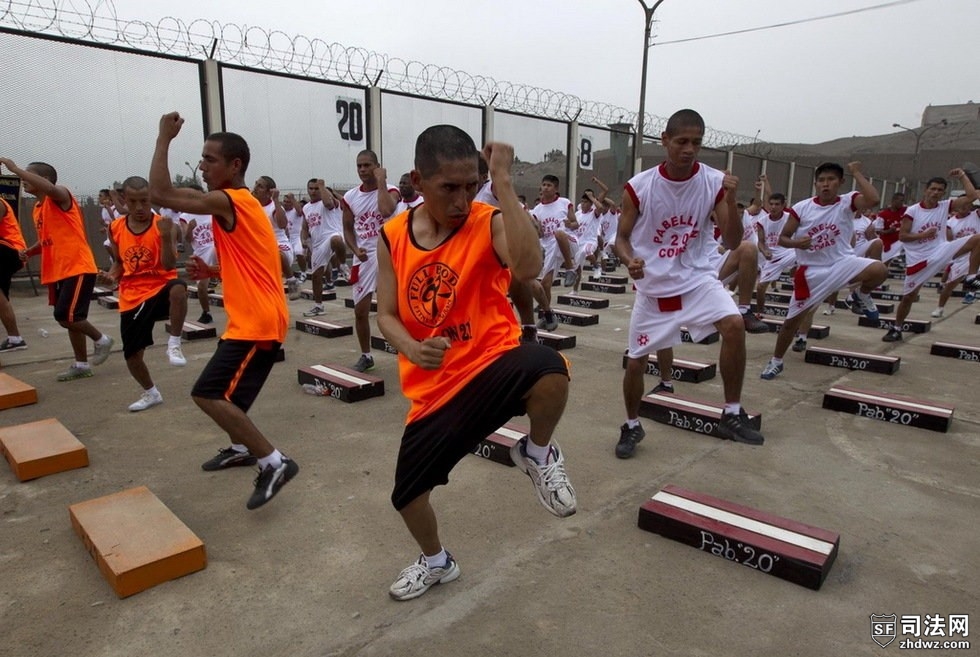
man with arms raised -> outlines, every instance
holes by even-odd
[[[627,369],[622,382],[627,420],[620,428],[620,436],[615,451],[618,458],[630,458],[645,434],[638,417],[643,391],[643,377],[648,354],[681,343],[681,327],[686,326],[695,342],[718,330],[722,339],[720,366],[724,385],[725,407],[717,428],[728,439],[754,445],[763,444],[763,436],[751,426],[740,402],[745,364],[745,322],[711,265],[710,252],[717,248],[710,217],[713,209],[724,246],[733,250],[739,247],[744,231],[736,207],[737,178],[707,166],[697,160],[705,130],[704,121],[698,113],[687,108],[672,115],[661,138],[667,157],[666,161],[635,176],[626,184],[615,249],[638,289],[630,320]]]
[[[417,139],[413,182],[427,200],[424,205],[385,224],[378,247],[378,325],[387,340],[398,350],[402,391],[412,401],[397,461],[392,501],[421,550],[420,558],[403,570],[390,589],[390,596],[400,601],[418,597],[434,584],[454,581],[460,573],[455,559],[443,547],[429,498],[434,487],[447,484],[450,470],[483,439],[515,415],[529,414],[530,438],[516,442],[510,453],[515,464],[533,480],[540,503],[560,518],[575,513],[575,496],[564,470],[564,456],[551,437],[565,407],[568,387],[568,367],[560,353],[537,344],[519,343],[521,331],[509,307],[507,291],[511,276],[529,280],[539,272],[542,260],[536,234],[514,193],[510,173],[514,150],[505,144],[490,144],[483,150],[493,176],[500,209],[473,201],[478,185],[477,151],[471,138],[457,127],[439,124],[424,131]]]
[[[213,235],[222,279],[227,326],[214,354],[202,372],[191,393],[194,401],[230,438],[233,443],[201,466],[208,471],[258,463],[260,469],[246,508],[255,509],[269,501],[299,470],[297,463],[280,453],[246,415],[268,376],[287,332],[288,314],[280,277],[281,269],[278,246],[265,212],[246,186],[244,178],[250,158],[249,146],[241,136],[227,132],[212,133],[205,141],[199,167],[209,192],[173,187],[168,166],[169,143],[178,135],[184,120],[175,112],[162,116],[149,176],[152,201],[183,212],[213,215]],[[197,279],[219,272],[192,260],[187,269],[189,277]]]

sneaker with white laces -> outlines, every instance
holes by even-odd
[[[855,290],[853,294],[856,299],[857,299],[860,310],[867,318],[873,321],[879,321],[879,312],[875,303],[871,295]]]
[[[980,290],[980,277],[976,276],[968,277],[964,280],[963,285],[964,289],[974,291]]]
[[[79,367],[73,364],[68,369],[57,376],[57,380],[60,382],[65,382],[94,376],[93,370],[89,367]]]
[[[822,314],[828,316],[833,315],[835,312],[835,306],[831,304],[827,304],[826,308],[823,310]]]
[[[452,582],[460,576],[460,570],[453,556],[447,551],[447,563],[441,567],[429,568],[425,556],[421,555],[414,563],[402,570],[398,577],[389,589],[389,594],[394,600],[403,601],[413,599],[423,595],[432,585]]]
[[[578,277],[578,273],[576,269],[566,269],[563,274],[563,287],[573,287],[576,282]]]
[[[108,340],[105,344],[101,345],[97,342],[95,343],[93,353],[90,358],[91,365],[95,366],[100,365],[106,361],[109,356],[115,340],[107,335]]]
[[[770,359],[760,376],[761,380],[772,380],[782,372],[784,367],[782,363],[776,364]]]
[[[186,365],[187,361],[182,352],[180,345],[175,345],[167,347],[167,354],[168,358],[171,365],[181,367]]]
[[[792,345],[792,351],[799,353],[805,351],[807,343],[805,338],[797,336]]]
[[[972,292],[966,292],[962,300],[962,304],[969,305],[974,303],[976,299],[976,295]]]
[[[299,467],[297,463],[283,455],[281,464],[277,467],[269,465],[260,470],[254,482],[254,490],[246,505],[249,510],[253,510],[263,505],[273,498],[285,484],[289,481],[298,473]]]
[[[248,451],[240,452],[229,446],[218,450],[218,454],[202,464],[201,468],[206,471],[215,471],[235,467],[256,465],[257,458]]]
[[[942,307],[938,307],[929,314],[933,318],[942,318],[944,314],[944,310]]]
[[[375,367],[374,357],[362,354],[353,367],[354,370],[361,373],[373,370]]]
[[[305,317],[313,317],[325,314],[325,311],[323,307],[319,305],[315,305],[309,310],[304,312],[303,315]]]
[[[158,405],[163,403],[162,395],[158,392],[152,392],[148,390],[145,390],[137,401],[129,405],[128,410],[131,412],[137,412],[145,410],[153,406]]]
[[[513,445],[510,450],[511,459],[520,471],[524,472],[532,481],[540,503],[554,515],[560,517],[567,517],[576,513],[576,501],[575,492],[565,472],[563,455],[558,444],[552,441],[550,445],[547,465],[541,465],[526,454],[526,446],[528,438],[524,437]]]
[[[0,345],[0,352],[8,352],[22,350],[27,350],[27,343],[23,339],[19,342],[13,342],[7,337]]]
[[[902,331],[894,326],[892,326],[883,337],[881,341],[888,342],[899,342],[903,340]]]

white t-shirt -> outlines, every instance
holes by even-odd
[[[747,241],[752,243],[758,245],[758,233],[756,227],[759,222],[765,215],[761,211],[754,215],[750,214],[748,210],[744,210],[742,217],[743,232],[742,241]]]
[[[387,218],[382,216],[378,206],[377,198],[378,190],[365,191],[362,185],[347,191],[344,195],[343,201],[353,214],[355,235],[357,239],[357,246],[364,249],[369,253],[375,252],[381,228]],[[397,193],[397,188],[389,185],[387,191]]]
[[[633,281],[640,293],[652,297],[672,297],[691,291],[711,279],[716,279],[716,273],[711,264],[711,250],[717,250],[710,214],[723,197],[724,173],[697,161],[690,177],[683,180],[675,180],[668,177],[665,164],[642,172],[630,179],[625,188],[637,208],[638,214],[630,239],[635,256],[645,261],[644,277]]]
[[[812,197],[796,203],[790,211],[799,219],[799,226],[793,237],[798,240],[807,235],[812,239],[809,249],[797,249],[797,261],[799,265],[828,266],[845,257],[854,256],[854,251],[851,244],[854,228],[854,198],[860,194],[855,191],[837,197],[836,201],[827,205],[820,204],[817,197]]]
[[[932,227],[936,227],[936,234],[930,237],[919,240],[903,242],[907,267],[910,267],[922,261],[928,260],[931,253],[941,244],[946,242],[946,226],[950,210],[951,200],[947,199],[939,202],[936,207],[927,209],[919,203],[910,206],[906,209],[905,216],[912,219],[910,233],[921,233]]]
[[[342,230],[338,230],[336,224],[336,217],[339,213],[342,218],[342,211],[336,207],[330,210],[326,209],[322,201],[308,202],[303,208],[303,214],[310,237],[310,247],[315,249],[328,242],[333,235],[338,233],[342,234]]]
[[[790,249],[780,246],[779,242],[779,238],[790,216],[789,212],[784,210],[779,218],[773,219],[771,215],[767,213],[763,214],[759,221],[759,225],[763,228],[765,242],[765,246],[769,248],[773,259],[777,259],[784,253]]]
[[[853,223],[854,239],[854,248],[856,252],[861,247],[869,241],[865,233],[872,222],[871,219],[863,215],[855,216]]]
[[[190,240],[193,254],[203,259],[210,264],[214,264],[209,258],[214,252],[214,241],[212,223],[213,219],[212,215],[181,213],[178,220],[188,223],[194,221],[195,225],[190,234]]]
[[[421,195],[417,195],[415,199],[409,202],[403,200],[399,201],[392,216],[395,216],[410,209],[418,206],[424,203],[424,199]]]
[[[274,217],[275,209],[275,201],[270,201],[267,205],[263,206],[263,209],[271,223],[274,235],[278,244],[290,244],[290,241],[284,228],[280,228]]]
[[[599,220],[599,229],[605,243],[614,245],[618,228],[619,213],[613,210],[611,210],[600,215]]]
[[[492,181],[488,180],[485,184],[480,187],[475,196],[474,201],[481,202],[499,208],[499,200],[493,195],[492,188]]]
[[[560,196],[551,202],[547,203],[539,203],[531,212],[532,216],[538,221],[541,227],[541,239],[543,243],[554,239],[555,232],[564,229],[566,220],[568,216],[568,211],[574,207],[568,199]]]
[[[588,212],[580,213],[577,217],[579,226],[575,231],[575,235],[579,243],[584,244],[593,244],[597,243],[600,225],[600,218],[595,213],[593,209]]]
[[[302,221],[303,217],[301,213],[294,208],[287,210],[284,209],[287,221],[287,229],[290,240],[294,243],[299,243],[300,239]]]
[[[980,210],[975,210],[966,216],[961,218],[954,216],[949,217],[947,221],[947,227],[952,234],[954,240],[962,237],[976,234],[980,234]]]

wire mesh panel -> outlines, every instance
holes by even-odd
[[[192,175],[182,162],[197,162],[202,143],[203,127],[198,63],[144,55],[62,41],[0,32],[0,50],[3,54],[4,77],[3,112],[4,125],[2,153],[22,167],[33,161],[44,161],[56,168],[59,182],[74,192],[85,214],[90,243],[101,244],[103,237],[96,198],[98,191],[133,175],[148,176],[160,116],[168,111],[179,110],[186,120],[177,146],[171,152],[171,174]],[[19,215],[28,242],[36,238],[30,216],[31,197],[24,197]]]
[[[222,66],[221,75],[226,130],[241,134],[249,144],[252,158],[248,171],[249,181],[260,175],[269,175],[275,180],[280,190],[305,192],[307,181],[312,178],[322,179],[335,188],[346,189],[358,184],[355,164],[357,153],[367,147],[367,106],[363,89]]]
[[[545,175],[554,175],[560,179],[559,193],[565,195],[568,187],[566,178],[567,138],[567,124],[499,111],[494,114],[494,140],[512,144],[515,149],[515,156],[519,161],[514,168],[514,180],[517,193],[526,195],[528,207],[536,206],[541,179]]]
[[[795,171],[791,202],[794,203],[807,198],[813,195],[814,169],[813,167],[797,165]]]
[[[772,192],[786,194],[788,190],[790,167],[790,163],[780,161],[768,160],[766,167],[766,174],[769,181]],[[761,199],[765,201],[768,199]]]
[[[460,128],[472,137],[478,148],[482,148],[483,142],[481,108],[392,93],[382,93],[381,113],[382,163],[387,169],[389,182],[396,184],[399,176],[414,169],[414,152],[416,139],[420,133],[430,126],[441,124],[450,124]]]

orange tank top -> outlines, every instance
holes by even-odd
[[[47,196],[42,202],[35,204],[32,212],[41,248],[41,269],[40,276],[42,284],[51,284],[76,275],[97,273],[94,257],[87,241],[82,215],[75,198],[71,196],[71,207],[66,211],[62,210],[51,197]]]
[[[110,224],[111,237],[117,247],[123,271],[119,287],[119,308],[121,312],[134,308],[158,293],[168,281],[177,277],[176,270],[165,270],[162,261],[162,239],[156,224],[160,217],[154,214],[148,227],[141,233],[137,234],[128,226],[128,216],[119,217]]]
[[[0,223],[0,244],[7,246],[15,250],[19,250],[26,249],[26,245],[19,222],[11,205],[5,200],[0,197],[0,202],[5,207],[6,211]]]
[[[406,422],[411,423],[440,408],[502,353],[518,346],[520,330],[507,296],[512,275],[493,250],[491,220],[497,208],[474,201],[466,221],[440,245],[431,250],[425,250],[416,245],[410,232],[415,209],[389,220],[382,229],[382,237],[389,248],[397,284],[398,318],[416,341],[438,336],[450,338],[451,346],[445,353],[442,366],[436,370],[425,370],[412,363],[403,355],[399,355],[399,368],[403,393],[412,402]]]
[[[228,320],[223,339],[284,342],[288,321],[288,312],[281,277],[281,264],[278,245],[268,218],[259,203],[246,188],[221,190],[230,198],[234,214],[234,224],[231,231],[225,230],[217,219],[212,222],[214,242],[221,268],[224,305]]]

